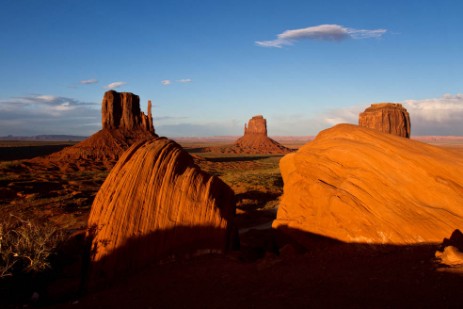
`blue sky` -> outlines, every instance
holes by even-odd
[[[358,113],[374,102],[400,102],[409,110],[412,121],[412,135],[463,135],[463,24],[461,17],[463,1],[267,1],[174,1],[1,0],[0,5],[0,126],[0,135],[72,134],[89,135],[101,128],[100,103],[105,91],[110,88],[139,94],[143,110],[148,99],[153,100],[156,132],[165,136],[199,136],[240,135],[245,122],[254,115],[262,114],[268,119],[269,135],[315,135],[321,130],[340,122],[356,123]]]

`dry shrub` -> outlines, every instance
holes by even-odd
[[[56,253],[58,248],[63,244],[66,239],[66,231],[49,222],[42,222],[30,219],[25,220],[13,215],[5,215],[0,220],[0,277],[12,276],[21,273],[37,273],[51,268],[50,259]]]

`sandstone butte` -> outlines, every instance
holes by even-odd
[[[411,125],[408,111],[400,104],[396,103],[378,103],[376,104],[372,104],[363,112],[359,114],[359,126],[370,128],[386,133],[397,135],[403,137],[410,138],[411,130]]]
[[[235,142],[232,146],[211,148],[209,150],[213,152],[230,153],[259,154],[283,154],[291,152],[292,149],[287,148],[267,136],[267,123],[265,118],[262,115],[252,116],[248,123],[249,124],[244,126],[244,135]]]
[[[74,165],[90,166],[85,162],[100,163],[108,167],[112,167],[121,155],[125,151],[133,144],[137,142],[150,140],[156,137],[151,110],[151,101],[148,101],[148,116],[141,112],[139,96],[132,93],[126,92],[120,93],[112,90],[105,93],[102,102],[102,129],[85,140],[75,145],[66,148],[48,157],[49,161],[67,162]]]
[[[223,252],[235,245],[238,240],[237,231],[234,224],[235,202],[233,191],[216,176],[211,176],[201,171],[193,162],[193,158],[176,143],[165,138],[159,138],[148,142],[135,144],[125,152],[108,176],[97,194],[91,209],[88,225],[95,234],[88,235],[92,238],[92,278],[110,278],[139,269],[148,264],[174,256],[178,257],[211,252]]]
[[[284,183],[284,191],[273,227],[301,236],[307,232],[351,243],[394,244],[439,243],[456,229],[463,227],[463,158],[456,153],[441,148],[404,138],[353,125],[342,124],[323,131],[311,142],[300,148],[296,153],[288,154],[280,160],[280,168]]]

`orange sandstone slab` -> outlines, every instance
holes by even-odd
[[[455,153],[434,146],[357,126],[343,124],[323,131],[311,142],[302,147],[295,153],[286,155],[279,163],[284,183],[284,192],[273,228],[284,228],[298,232],[309,232],[347,242],[385,244],[396,244],[437,243],[456,229],[463,227],[463,159]]]
[[[94,227],[92,266],[93,275],[109,278],[141,268],[149,263],[173,256],[180,256],[205,252],[223,252],[229,248],[236,239],[234,223],[235,207],[234,192],[218,178],[202,172],[193,162],[192,157],[174,142],[165,138],[160,138],[148,142],[135,144],[125,153],[114,167],[99,191],[93,203],[88,223],[89,227]]]

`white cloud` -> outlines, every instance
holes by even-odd
[[[463,94],[445,94],[439,98],[435,98],[416,100],[406,100],[403,102],[405,107],[410,114],[413,134],[415,129],[416,135],[463,135]]]
[[[405,100],[400,102],[406,108],[410,115],[412,136],[435,135],[463,135],[463,94],[446,94],[438,98],[422,99],[418,100],[414,99]],[[354,106],[327,111],[321,117],[326,125],[332,126],[341,123],[358,123],[358,114],[370,105],[368,104],[364,106]]]
[[[162,85],[167,86],[171,84],[171,81],[169,80],[162,80],[161,83]]]
[[[98,83],[98,80],[94,79],[90,79],[86,80],[82,80],[81,79],[80,84],[86,85],[90,84],[94,84]]]
[[[255,41],[256,45],[263,47],[271,47],[280,48],[286,45],[290,45],[299,40],[305,39],[329,41],[339,41],[351,38],[356,39],[378,38],[386,33],[387,29],[378,29],[370,30],[347,28],[340,25],[332,24],[324,24],[321,25],[298,29],[291,30],[287,30],[282,33],[277,35],[277,39],[268,41]]]
[[[104,88],[109,89],[115,89],[124,85],[128,83],[127,82],[119,81],[118,82],[114,82],[109,84],[104,87]]]
[[[177,82],[182,83],[188,83],[192,82],[192,79],[186,78],[188,79],[183,79],[177,80]]]
[[[83,102],[72,98],[49,95],[32,95],[30,96],[18,97],[0,100],[0,130],[1,134],[24,135],[51,134],[62,134],[87,135],[99,130],[99,126],[94,123],[100,123],[101,116],[98,104]]]

